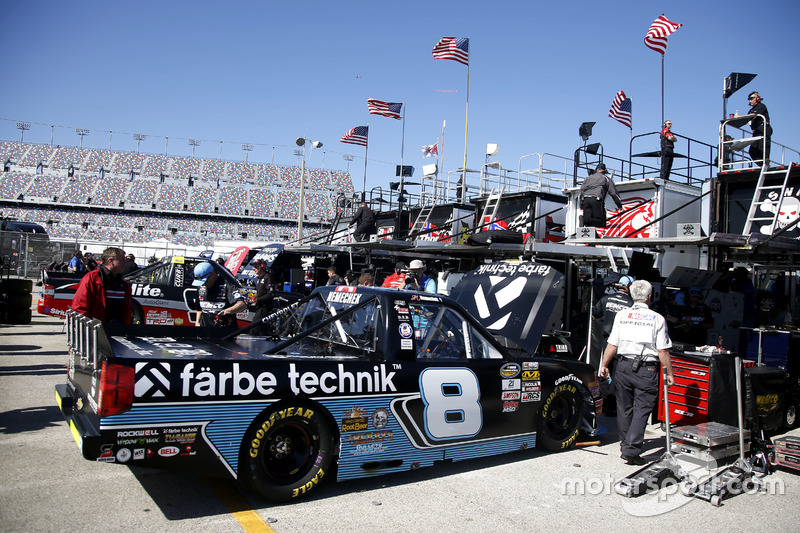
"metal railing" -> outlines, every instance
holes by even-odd
[[[740,127],[758,118],[765,122],[765,116],[758,114],[748,114],[729,118],[721,122],[719,130],[719,153],[724,154],[717,162],[717,170],[721,172],[741,169],[756,165],[763,164],[763,159],[755,161],[743,154],[744,150],[754,144],[760,144],[761,154],[766,154],[767,136],[754,136],[751,130],[746,130]],[[771,147],[767,165],[785,165],[795,161],[800,161],[800,151],[771,140],[770,134],[770,143]],[[728,141],[728,127],[738,131],[738,139],[733,136]],[[775,159],[776,148],[779,148],[780,154],[779,159]]]
[[[715,168],[714,164],[717,154],[718,146],[713,145],[674,133],[679,140],[676,149],[675,161],[678,165],[671,168],[669,180],[681,182],[698,187],[706,179],[713,177]],[[624,164],[621,174],[629,179],[635,179],[656,178],[660,176],[660,164],[658,167],[640,163],[633,163],[633,157],[660,157],[660,132],[651,132],[632,136],[629,146],[629,156],[626,172]],[[637,154],[633,153],[634,141],[654,136],[658,136],[658,144],[659,150]],[[679,163],[685,159],[685,166]]]

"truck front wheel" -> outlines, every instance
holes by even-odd
[[[577,386],[570,381],[557,386],[545,400],[541,410],[537,440],[542,447],[549,451],[558,451],[573,447],[576,443],[584,411],[584,404]]]
[[[254,423],[245,436],[240,474],[254,490],[266,498],[275,501],[290,501],[303,496],[315,488],[328,473],[334,457],[334,440],[333,433],[325,416],[318,408],[300,404],[284,404],[266,412]]]

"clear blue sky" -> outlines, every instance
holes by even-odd
[[[581,121],[596,121],[591,142],[602,142],[605,154],[628,157],[629,129],[607,116],[614,94],[623,89],[633,100],[633,133],[658,131],[661,117],[661,57],[641,42],[652,21],[661,13],[684,26],[671,36],[666,58],[666,116],[677,133],[715,144],[722,111],[723,78],[733,71],[755,73],[759,76],[729,100],[728,112],[747,111],[746,92],[759,89],[771,114],[775,141],[800,150],[799,63],[800,2],[796,0],[632,2],[531,2],[527,1],[397,2],[355,1],[252,2],[164,1],[115,2],[5,1],[0,34],[4,74],[0,89],[0,139],[19,140],[16,121],[32,122],[25,141],[50,143],[51,124],[56,124],[54,144],[78,145],[75,128],[91,129],[83,146],[107,148],[111,129],[113,150],[136,150],[131,133],[147,134],[140,151],[162,154],[169,136],[169,154],[191,155],[188,138],[201,139],[197,157],[219,158],[234,160],[244,159],[241,143],[255,144],[249,161],[273,162],[284,165],[297,164],[294,141],[299,135],[324,142],[307,164],[328,169],[345,169],[344,152],[357,156],[349,166],[357,189],[362,188],[364,147],[339,143],[340,136],[353,126],[371,124],[367,188],[388,185],[401,156],[402,122],[367,113],[367,98],[406,103],[404,163],[418,168],[433,160],[421,158],[420,146],[437,142],[445,119],[444,170],[462,166],[468,68],[454,61],[434,60],[430,51],[441,36],[471,37],[468,168],[481,168],[487,142],[501,146],[495,159],[516,170],[520,156],[538,151],[570,156],[580,143],[577,132]],[[655,143],[633,147],[635,151],[657,150]]]

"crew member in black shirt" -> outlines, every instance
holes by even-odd
[[[275,293],[275,284],[270,270],[264,260],[258,260],[253,263],[254,272],[257,276],[256,293],[254,304],[256,308],[253,319],[253,323],[258,322],[272,312]],[[253,335],[267,335],[271,333],[271,328],[269,324],[261,324],[263,325],[254,327]]]
[[[606,223],[605,200],[607,194],[610,194],[618,209],[622,209],[622,204],[619,195],[613,182],[606,174],[607,170],[604,163],[599,163],[594,173],[587,177],[581,186],[579,198],[580,205],[583,210],[583,226],[605,227]]]
[[[603,340],[599,351],[592,350],[590,361],[592,365],[598,368],[606,348],[606,343],[612,329],[615,317],[618,312],[633,306],[633,300],[629,293],[629,286],[634,281],[632,277],[624,275],[615,284],[615,293],[605,295],[593,306],[592,315],[596,320],[602,318],[603,330]],[[600,384],[601,394],[604,399],[604,412],[612,416],[616,410],[616,399],[613,380],[610,384],[605,380],[601,380]],[[615,364],[613,360],[609,363],[612,372]]]
[[[353,234],[353,238],[357,241],[364,241],[368,239],[369,235],[377,233],[376,222],[376,216],[373,210],[367,206],[366,202],[362,201],[361,205],[354,215],[351,224],[356,224],[356,228]]]
[[[193,286],[198,287],[198,299],[201,312],[196,325],[206,327],[228,327],[235,328],[237,324],[236,314],[247,309],[247,303],[245,297],[241,293],[237,285],[222,278],[217,270],[207,260],[196,265],[193,272],[194,276]]]
[[[760,117],[753,118],[750,122],[752,132],[754,137],[764,136],[765,138],[750,145],[749,152],[751,159],[759,165],[762,161],[768,166],[770,156],[772,128],[770,124],[769,112],[762,99],[759,93],[754,91],[749,94],[748,101],[751,107],[747,114],[753,114],[762,115],[763,119]]]

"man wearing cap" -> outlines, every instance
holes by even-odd
[[[368,236],[377,232],[376,225],[376,216],[373,210],[367,206],[366,202],[362,201],[361,205],[354,215],[351,224],[356,224],[355,230],[353,233],[353,238],[357,241],[364,241],[368,239]]]
[[[592,309],[592,316],[596,319],[602,319],[604,342],[599,346],[600,350],[593,351],[591,359],[593,366],[598,367],[601,357],[605,350],[605,340],[609,337],[617,312],[633,306],[633,301],[629,294],[628,286],[634,281],[632,277],[624,275],[614,284],[615,292],[601,297]],[[615,413],[616,405],[613,382],[601,381],[601,395],[605,398],[604,411],[611,416]],[[614,361],[610,363],[613,372]]]
[[[399,261],[395,264],[394,273],[386,277],[382,283],[382,287],[387,288],[403,289],[405,287],[406,273],[405,275],[406,266],[404,262]]]
[[[253,262],[252,266],[257,277],[256,290],[256,294],[254,302],[255,307],[255,311],[253,319],[254,323],[260,321],[272,311],[275,292],[275,284],[271,272],[266,263],[262,258]],[[266,335],[270,333],[270,328],[265,323],[264,325],[255,327],[253,335]]]
[[[135,260],[135,256],[131,253],[127,254],[122,273],[123,276],[136,271],[139,270],[139,267]]]
[[[605,227],[606,223],[605,200],[607,194],[610,194],[618,209],[622,209],[622,204],[619,195],[613,182],[608,178],[605,163],[599,163],[596,168],[595,172],[586,178],[580,188],[579,199],[580,206],[583,211],[583,225],[594,227]]]
[[[406,278],[406,290],[411,290],[422,291],[434,294],[437,293],[436,281],[425,273],[425,263],[420,260],[412,260],[409,266],[409,272]]]
[[[617,362],[614,376],[617,404],[617,419],[622,459],[629,464],[641,465],[646,463],[641,454],[647,420],[657,402],[659,387],[659,364],[663,366],[668,386],[675,384],[668,349],[672,346],[664,317],[648,307],[652,294],[652,285],[644,280],[637,280],[630,284],[630,294],[634,302],[633,306],[617,313],[609,338],[608,344],[597,375],[606,380],[610,376],[609,365],[616,355]]]
[[[208,327],[218,326],[225,327],[233,327],[237,325],[236,314],[247,309],[247,303],[245,298],[234,283],[228,283],[221,277],[210,261],[204,261],[196,265],[193,272],[194,276],[193,286],[199,287],[198,296],[201,313],[197,322],[197,326]]]
[[[700,287],[696,286],[692,286],[689,290],[683,309],[683,314],[681,318],[681,324],[676,327],[674,333],[674,340],[698,346],[706,345],[707,341],[707,334],[709,329],[713,328],[714,322],[710,307],[702,303],[703,293]]]

